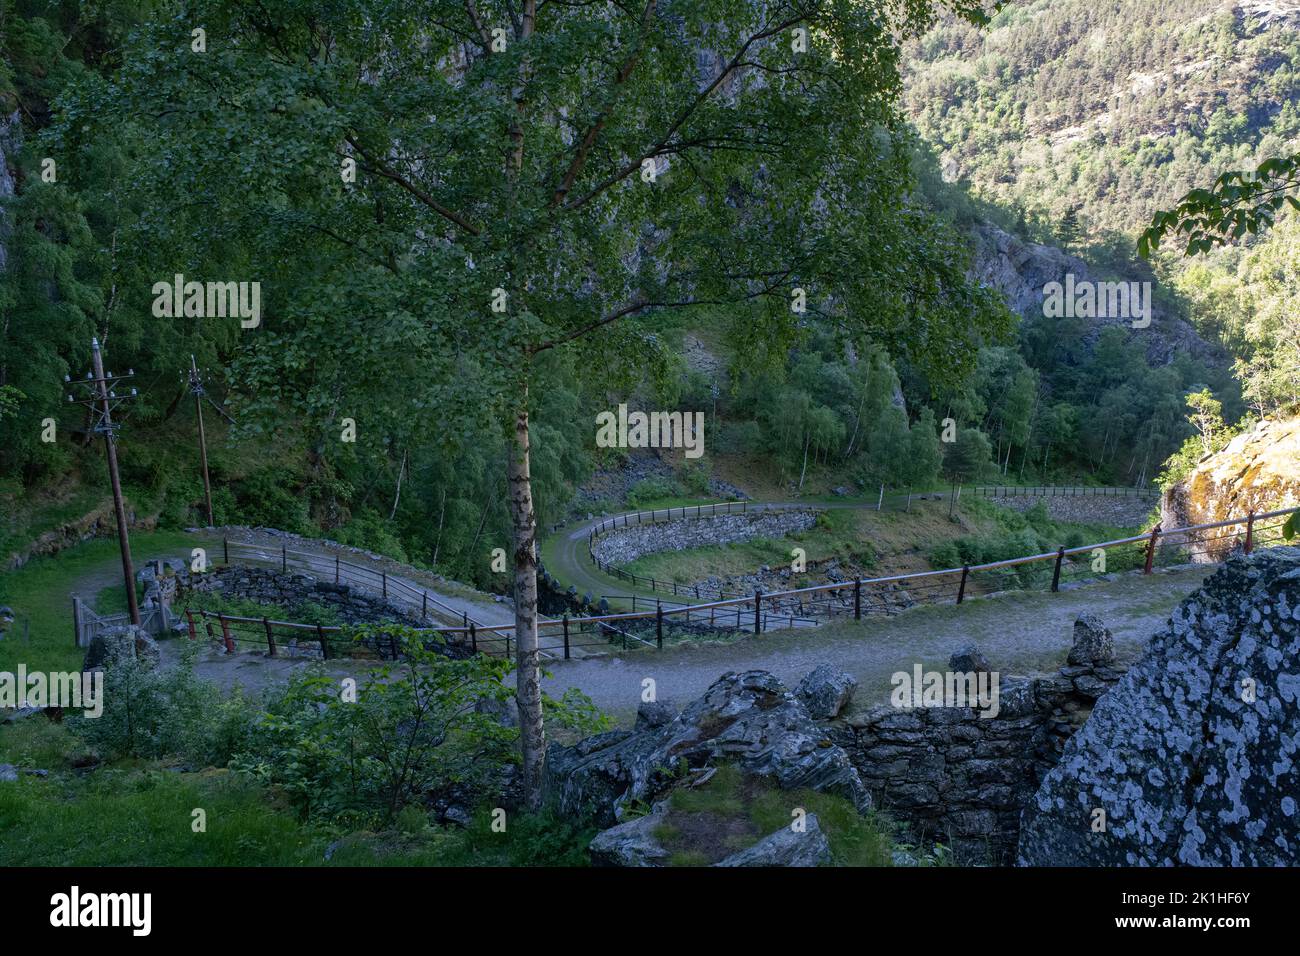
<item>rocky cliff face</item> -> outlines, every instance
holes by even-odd
[[[1203,458],[1192,474],[1166,492],[1161,502],[1161,523],[1165,529],[1215,522],[1254,511],[1261,513],[1300,505],[1300,415],[1286,419],[1263,421],[1252,430],[1236,437],[1223,450]],[[1232,526],[1202,534],[1193,559],[1200,561],[1221,561],[1238,544],[1241,527]]]
[[[1296,865],[1300,860],[1300,548],[1284,547],[1233,558],[1175,611],[1166,629],[1154,636],[1145,656],[1099,701],[1085,725],[1067,743],[1060,762],[1047,776],[1022,816],[1018,862],[1027,865]]]
[[[971,230],[971,242],[974,255],[972,274],[986,285],[1003,293],[1010,308],[1025,318],[1043,315],[1044,287],[1053,282],[1064,283],[1067,274],[1072,274],[1076,282],[1104,280],[1093,272],[1085,261],[1058,248],[1027,242],[991,224],[984,223]],[[1126,328],[1131,338],[1140,342],[1151,365],[1167,365],[1179,351],[1216,364],[1223,362],[1221,351],[1201,338],[1189,323],[1157,306],[1153,307],[1152,323],[1148,328],[1133,329],[1128,318],[1099,318],[1090,320],[1094,326],[1089,335],[1090,343],[1107,324]],[[1125,280],[1137,281],[1137,275],[1121,277]]]

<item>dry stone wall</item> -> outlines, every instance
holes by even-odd
[[[1089,614],[1075,623],[1075,643],[1067,665],[1051,676],[1001,679],[997,716],[983,717],[978,709],[964,707],[898,708],[884,704],[853,715],[833,727],[828,736],[846,751],[877,806],[907,826],[916,842],[940,842],[950,847],[958,863],[1014,863],[1022,809],[1028,804],[1048,771],[1059,761],[1066,742],[1082,726],[1096,703],[1123,675],[1124,669],[1115,663],[1113,639],[1099,620]],[[964,672],[977,653],[967,650],[965,660],[954,657],[952,669]]]

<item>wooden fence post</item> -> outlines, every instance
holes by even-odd
[[[969,565],[963,565],[962,574],[956,603],[960,605],[963,601],[969,573]]]
[[[318,624],[317,627],[317,635],[321,649],[322,660],[328,660],[328,642],[322,626]]]
[[[1058,592],[1062,564],[1065,552],[1063,545],[1058,551],[1054,569],[1053,578],[1051,589],[1054,592]]]
[[[474,623],[469,623],[469,632],[472,651],[477,654],[477,646],[476,629]]]
[[[663,610],[662,605],[657,602],[656,613],[656,628],[657,646],[661,651],[663,647]]]
[[[854,612],[855,620],[861,620],[861,592],[862,580],[859,578],[854,581]]]
[[[193,640],[197,639],[196,628],[191,610],[187,607],[184,612],[188,622],[189,638]]]
[[[230,631],[229,626],[224,614],[219,613],[218,617],[222,631],[224,644],[226,649],[226,653],[231,654],[235,653],[234,643]]]
[[[563,625],[564,655],[565,660],[570,660],[570,645],[569,618],[567,614],[562,617]]]
[[[761,633],[761,607],[762,589],[756,589],[754,599],[755,604],[754,623],[754,632],[756,636]]]
[[[272,627],[267,617],[263,617],[263,622],[267,639],[269,652],[269,656],[276,657],[276,647],[274,639]]]
[[[1161,525],[1157,524],[1153,529],[1149,538],[1146,551],[1144,570],[1144,575],[1151,575],[1152,569],[1156,542],[1161,530]]]
[[[1249,555],[1252,551],[1253,547],[1253,527],[1255,514],[1252,509],[1248,514],[1246,535],[1244,547],[1245,554]]]

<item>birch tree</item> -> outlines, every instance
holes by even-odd
[[[128,41],[117,83],[89,89],[67,118],[68,135],[85,135],[99,123],[146,123],[152,136],[131,174],[154,207],[153,226],[165,234],[169,209],[202,207],[212,242],[237,235],[261,257],[249,267],[276,273],[261,333],[247,333],[245,349],[262,361],[261,387],[273,389],[276,362],[312,362],[307,342],[326,333],[334,349],[355,355],[356,378],[384,389],[390,361],[429,429],[454,429],[464,416],[495,420],[509,446],[508,467],[523,785],[530,808],[541,802],[545,749],[538,651],[536,520],[530,464],[537,364],[549,353],[581,347],[588,373],[599,376],[653,352],[655,323],[680,310],[726,308],[741,341],[783,350],[813,323],[909,359],[939,383],[960,373],[982,339],[1005,328],[1005,311],[966,279],[963,251],[910,195],[909,131],[897,112],[899,42],[934,17],[929,0],[632,0],[572,3],[555,0],[201,0],[161,4],[147,27]],[[294,308],[307,288],[333,290],[351,306],[345,315]],[[960,2],[953,9],[979,21],[976,4]]]

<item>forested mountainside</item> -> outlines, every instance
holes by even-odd
[[[1162,448],[1185,425],[1177,411],[1186,392],[1208,390],[1227,423],[1243,426],[1300,402],[1300,363],[1295,324],[1284,305],[1300,292],[1295,263],[1296,217],[1283,214],[1276,229],[1196,260],[1183,260],[1180,248],[1163,249],[1150,264],[1137,259],[1134,240],[1155,213],[1228,170],[1253,168],[1266,158],[1294,150],[1300,127],[1300,4],[1292,0],[1062,0],[1007,3],[985,30],[948,17],[907,47],[905,104],[923,142],[922,186],[970,237],[978,276],[1002,291],[1021,317],[1021,353],[1043,382],[1050,402],[1061,399],[1109,422],[1141,407],[1142,434],[1127,434],[1120,444]],[[1070,272],[1077,277],[1152,282],[1155,320],[1149,329],[1124,330],[1121,324],[1054,319],[1042,315],[1042,288]],[[1076,369],[1103,336],[1145,356],[1150,372],[1131,362],[1107,363],[1114,375],[1106,383],[1080,382]],[[1176,371],[1191,356],[1205,368]]]
[[[1007,4],[987,29],[976,29],[953,17],[908,46],[906,106],[923,137],[938,149],[943,174],[949,181],[968,180],[977,192],[1067,246],[1115,232],[1129,237],[1154,214],[1222,170],[1254,167],[1261,157],[1282,153],[1300,131],[1300,4],[1292,0],[1034,0]]]
[[[533,484],[542,525],[571,512],[741,491],[785,495],[988,480],[1138,484],[1152,480],[1193,433],[1186,396],[1206,392],[1229,423],[1244,410],[1233,366],[1257,409],[1283,400],[1295,367],[1281,352],[1298,338],[1277,332],[1295,282],[1274,267],[1287,231],[1193,269],[1136,263],[1130,233],[1156,205],[1291,136],[1293,20],[1280,3],[1241,10],[1218,3],[1012,3],[983,35],[945,18],[901,51],[904,84],[887,84],[883,100],[898,143],[911,143],[911,170],[893,154],[881,204],[899,243],[882,249],[874,307],[853,321],[871,333],[855,348],[808,325],[787,334],[759,307],[654,314],[634,329],[539,354],[532,372]],[[430,316],[397,309],[374,313],[385,276],[346,266],[326,223],[319,247],[268,246],[259,239],[294,226],[296,196],[267,221],[250,221],[217,190],[166,208],[149,184],[188,154],[165,152],[150,124],[106,124],[84,107],[91,99],[123,95],[122,51],[141,48],[145,3],[55,4],[0,0],[4,67],[0,74],[0,308],[0,514],[0,552],[99,505],[105,478],[101,452],[63,401],[62,377],[84,373],[92,333],[106,343],[111,367],[136,369],[141,393],[124,424],[122,468],[135,511],[168,527],[202,520],[193,410],[184,377],[192,353],[208,377],[208,395],[232,420],[209,414],[215,519],[329,536],[431,564],[448,574],[499,586],[477,556],[509,541],[504,469],[509,442],[482,391],[493,371],[462,340],[432,344]],[[592,474],[627,469],[623,453],[593,445],[595,415],[621,403],[707,411],[704,459],[637,463],[631,495],[592,491]],[[253,268],[268,290],[260,336],[241,338],[237,324],[159,319],[149,312],[149,289],[159,277],[248,275]],[[1043,285],[1066,275],[1155,280],[1152,326],[1041,314]],[[1157,76],[1166,60],[1220,72],[1176,71],[1112,112],[1106,91],[1130,73]],[[1086,141],[1058,135],[1060,156],[1047,149],[1057,132],[1088,125]],[[919,317],[915,290],[942,304],[939,312]],[[337,441],[342,420],[360,422],[356,443]],[[40,423],[55,415],[60,441],[43,442]],[[951,374],[930,375],[926,355],[942,357]],[[957,423],[958,442],[939,441],[944,419]],[[912,269],[919,282],[884,281]],[[1195,82],[1204,95],[1177,99]],[[403,264],[397,250],[380,269]],[[930,324],[957,313],[961,324]]]

